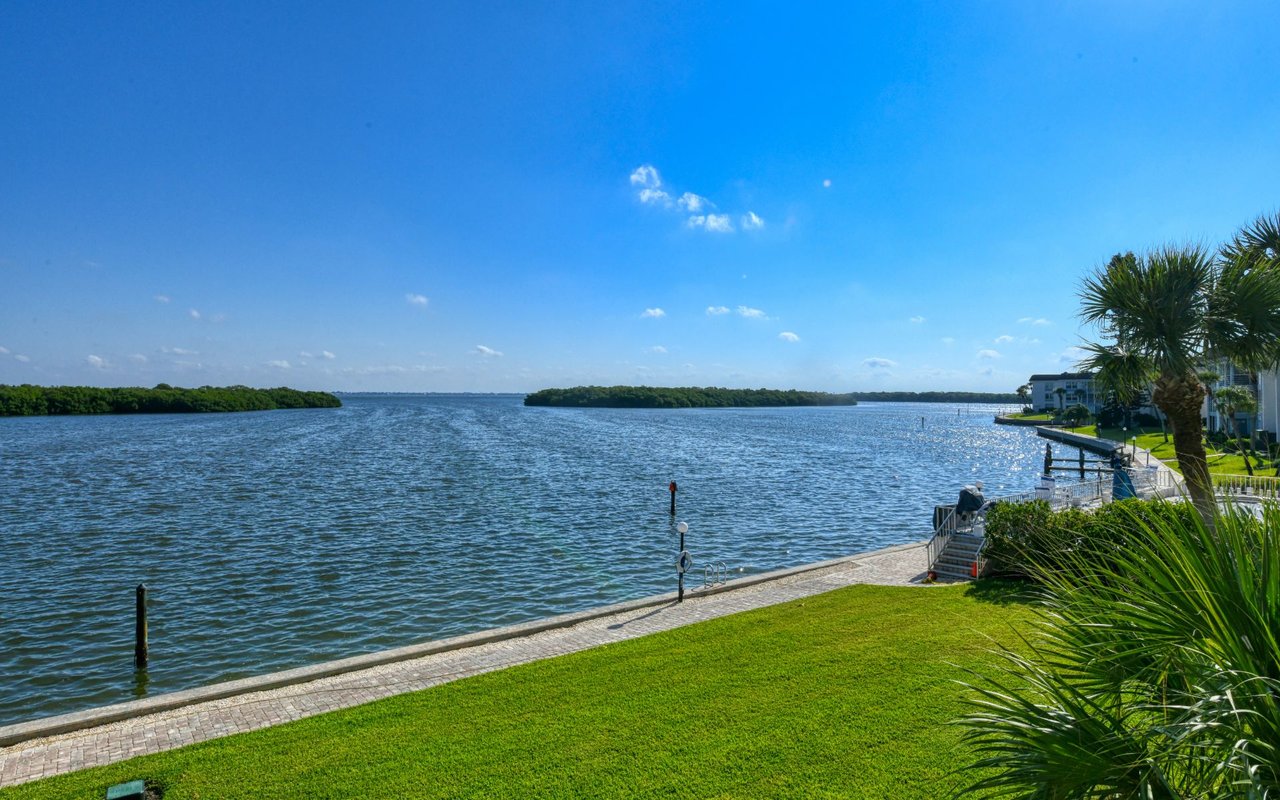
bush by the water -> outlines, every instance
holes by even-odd
[[[225,412],[267,410],[286,408],[332,408],[341,406],[341,400],[327,392],[301,391],[288,388],[256,389],[244,386],[181,388],[160,384],[151,389],[131,387],[105,388],[78,386],[57,386],[47,387],[26,384],[16,386],[0,384],[0,416],[27,416],[50,415]]]
[[[1094,510],[1066,509],[1055,511],[1043,500],[1026,503],[996,503],[986,514],[986,544],[984,550],[990,573],[998,576],[1026,578],[1047,570],[1068,571],[1079,567],[1081,557],[1106,560],[1119,548],[1133,519],[1145,520],[1170,518],[1180,522],[1188,521],[1197,513],[1190,503],[1173,504],[1160,500],[1129,499],[1110,503]]]

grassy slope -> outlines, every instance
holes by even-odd
[[[1166,462],[1171,468],[1180,472],[1175,453],[1172,434],[1170,432],[1167,443],[1163,434],[1158,432],[1140,433],[1136,436],[1138,448],[1150,450],[1153,456]],[[1237,453],[1222,453],[1210,446],[1206,446],[1206,450],[1210,472],[1213,473],[1246,475],[1247,471],[1242,456]],[[1134,431],[1124,431],[1118,428],[1102,428],[1101,438],[1127,443],[1132,443]],[[1260,464],[1258,458],[1252,458],[1253,468],[1256,475],[1272,476],[1275,470],[1264,462]],[[1068,429],[1074,432],[1090,435],[1099,435],[1092,424],[1083,427]]]
[[[987,583],[971,588],[857,587],[478,677],[328,715],[1,791],[2,798],[101,798],[111,783],[145,777],[165,786],[165,798],[486,797],[942,797],[955,783],[945,774],[967,760],[955,726],[943,724],[959,714],[961,668],[989,663],[987,636],[1012,645],[1015,625],[1029,617],[1026,607],[1011,602],[1008,587]]]

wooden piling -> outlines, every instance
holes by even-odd
[[[136,669],[146,669],[148,660],[148,641],[147,610],[146,606],[147,588],[144,584],[140,584],[136,587],[135,598],[135,649],[134,660]]]

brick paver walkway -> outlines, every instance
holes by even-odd
[[[518,664],[561,655],[837,589],[857,583],[905,584],[918,580],[926,569],[923,545],[858,556],[839,564],[706,596],[687,595],[684,604],[671,603],[632,610],[518,638],[463,648],[275,689],[244,694],[0,748],[0,787],[7,786],[304,718]]]

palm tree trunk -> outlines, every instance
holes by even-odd
[[[1207,467],[1206,451],[1203,445],[1200,410],[1207,391],[1193,373],[1165,373],[1156,381],[1152,399],[1168,418],[1173,430],[1175,454],[1191,499],[1206,520],[1211,520],[1215,512],[1214,494]]]

